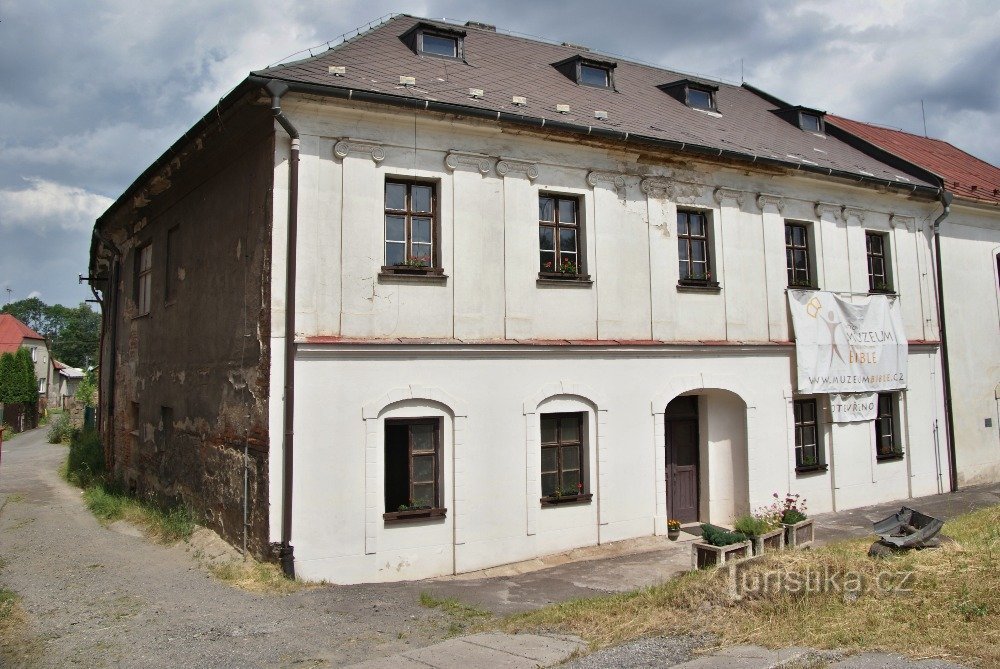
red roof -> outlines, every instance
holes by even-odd
[[[956,196],[1000,205],[1000,168],[977,158],[944,141],[912,134],[906,132],[852,120],[828,114],[826,120],[866,141],[936,174],[945,181],[945,187]]]
[[[40,335],[10,314],[0,314],[0,353],[7,352],[15,352],[21,346],[24,339],[32,339],[44,341],[44,337]]]

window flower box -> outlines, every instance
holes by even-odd
[[[753,555],[758,556],[766,552],[781,551],[785,546],[785,531],[784,527],[779,527],[771,531],[758,535],[752,536],[751,540],[753,551]]]
[[[540,498],[541,506],[547,506],[563,504],[580,503],[586,503],[591,501],[593,497],[593,493],[588,493],[584,494],[566,495],[544,497]]]
[[[738,542],[724,546],[715,546],[703,541],[697,541],[692,544],[692,567],[698,569],[723,565],[730,562],[751,557],[751,541]]]
[[[809,518],[793,524],[782,523],[785,535],[784,541],[786,546],[790,548],[802,548],[811,546],[814,541],[814,523],[813,519]]]
[[[443,274],[443,269],[434,267],[418,265],[393,265],[389,266],[384,266],[380,269],[383,274],[402,275],[414,275],[418,276],[437,275]]]
[[[445,517],[448,508],[432,508],[428,507],[426,508],[409,509],[400,511],[383,513],[383,519],[387,522],[399,522],[413,520],[417,520],[440,517]]]

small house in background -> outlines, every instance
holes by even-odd
[[[48,407],[53,408],[59,408],[63,410],[71,410],[78,386],[85,376],[85,371],[77,368],[71,367],[53,358],[52,365],[51,382],[49,386]]]
[[[49,386],[51,379],[50,353],[46,339],[12,315],[8,314],[0,314],[0,353],[14,353],[20,348],[26,348],[30,351],[35,368],[35,374],[38,384],[40,408],[43,408],[47,399]]]

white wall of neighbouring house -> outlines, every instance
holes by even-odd
[[[952,388],[957,471],[960,486],[1000,481],[1000,275],[1000,212],[994,207],[977,207],[956,203],[941,228],[943,287],[946,303],[946,320]]]
[[[702,438],[700,519],[720,523],[771,501],[772,493],[801,492],[813,514],[942,491],[948,476],[943,437],[934,428],[943,415],[929,222],[937,205],[868,189],[789,174],[755,172],[505,132],[491,125],[285,97],[282,106],[301,133],[296,340],[295,481],[293,491],[293,541],[298,575],[344,583],[409,579],[479,569],[579,547],[666,532],[663,414],[668,401],[685,392],[703,395],[699,428]],[[793,412],[795,369],[786,290],[784,220],[801,221],[809,225],[819,288],[859,296],[868,290],[864,231],[885,233],[910,351],[908,389],[898,394],[897,411],[904,458],[876,461],[873,424],[833,425],[824,399],[819,415],[829,469],[805,474],[795,471]],[[446,516],[403,524],[384,521],[384,420],[398,415],[438,417],[445,426],[443,488],[448,506]],[[384,185],[387,177],[424,179],[436,185],[443,279],[407,281],[379,275],[384,262]],[[281,512],[282,373],[288,140],[277,130],[271,278],[270,499],[272,540],[279,536]],[[590,503],[550,506],[540,504],[539,415],[554,411],[586,411]],[[587,271],[593,283],[555,284],[538,280],[538,197],[547,192],[579,197]],[[717,292],[678,289],[677,210],[702,210],[709,217]]]

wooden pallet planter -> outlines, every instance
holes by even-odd
[[[784,540],[787,547],[792,548],[803,548],[811,546],[814,541],[814,523],[813,519],[807,519],[798,523],[792,524],[783,524],[785,536]]]
[[[715,546],[701,541],[697,541],[692,544],[692,566],[696,569],[722,565],[733,561],[751,557],[751,542],[747,541],[723,546]]]
[[[785,546],[785,530],[782,526],[776,529],[758,536],[751,537],[754,557],[769,552],[781,551]]]

